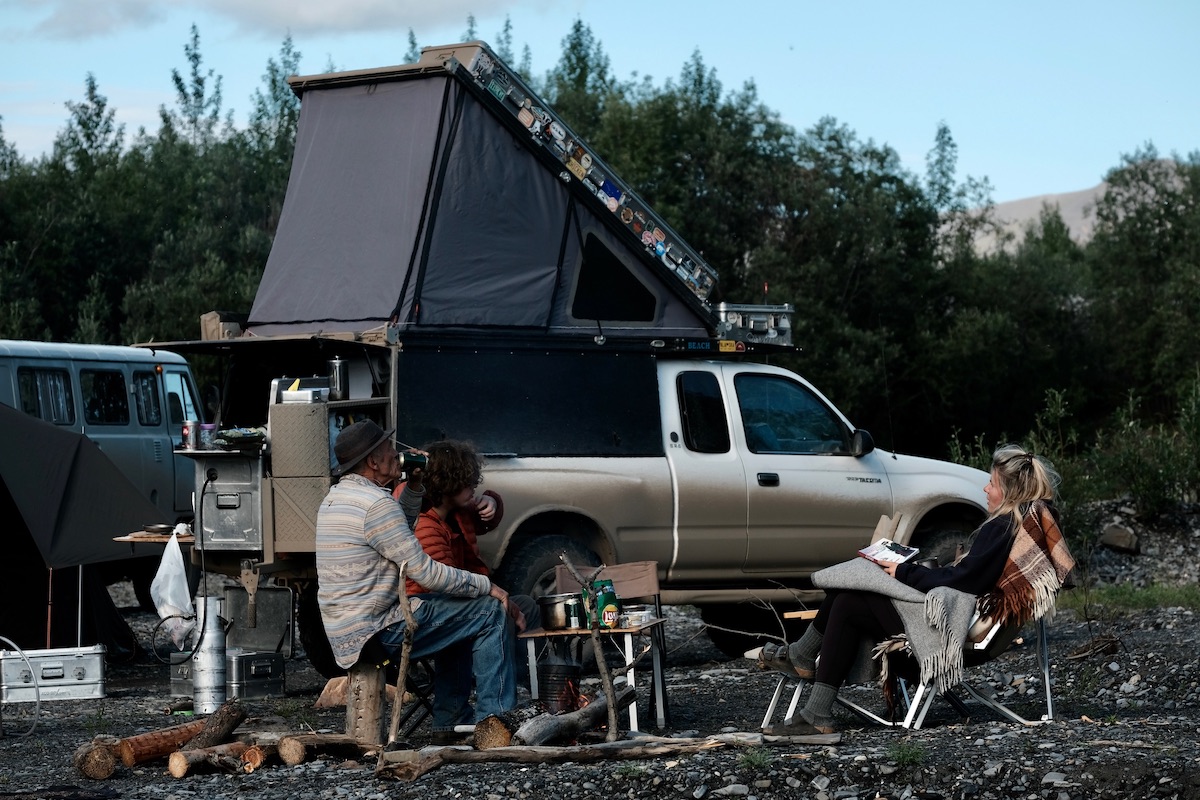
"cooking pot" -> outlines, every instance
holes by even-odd
[[[542,596],[537,599],[542,620],[542,627],[546,630],[561,630],[582,627],[582,612],[580,602],[580,595],[575,593],[565,593]]]

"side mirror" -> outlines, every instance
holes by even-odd
[[[859,458],[871,452],[876,448],[872,437],[869,432],[863,429],[856,429],[852,436],[850,452],[852,456]]]

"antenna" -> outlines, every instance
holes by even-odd
[[[894,426],[892,418],[892,411],[890,401],[890,392],[888,380],[888,373],[886,351],[886,340],[881,335],[881,365],[883,376],[885,404],[887,415],[887,420],[890,443],[889,447],[893,460],[897,460],[894,434]],[[879,329],[882,335],[884,329],[880,321]]]

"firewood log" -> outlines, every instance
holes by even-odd
[[[367,753],[376,751],[381,745],[377,742],[361,742],[353,737],[342,734],[299,734],[280,738],[278,745],[278,755],[285,765],[293,766],[305,762],[310,755],[316,753],[324,753],[354,757],[360,757]]]
[[[229,772],[241,772],[242,764],[241,757],[249,747],[245,742],[233,742],[204,748],[179,750],[169,755],[168,770],[173,777],[181,778],[203,769],[217,769]]]
[[[116,750],[120,740],[110,736],[97,736],[92,740],[79,746],[74,753],[72,760],[75,767],[82,775],[94,780],[105,780],[113,774],[119,756]]]
[[[278,744],[256,744],[249,747],[241,756],[243,772],[248,774],[261,767],[269,761],[278,757]]]
[[[206,720],[201,719],[168,728],[152,731],[122,739],[119,745],[119,751],[122,762],[126,767],[132,767],[138,764],[168,755],[181,747],[204,729]]]
[[[235,729],[243,722],[247,715],[245,708],[235,699],[225,703],[205,720],[202,730],[186,743],[181,749],[190,750],[207,748],[220,744],[228,740]]]
[[[490,715],[476,724],[472,740],[473,746],[478,749],[486,749],[509,746],[513,735],[520,727],[532,719],[545,714],[545,705],[539,702],[532,702],[497,715]]]
[[[541,714],[529,720],[512,734],[511,745],[535,746],[552,742],[569,741],[578,738],[579,734],[592,729],[610,717],[606,694],[599,694],[591,703],[575,711],[557,714]],[[625,686],[616,695],[616,705],[618,712],[636,701],[636,690],[632,687]]]

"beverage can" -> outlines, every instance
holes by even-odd
[[[200,449],[214,449],[215,445],[214,441],[216,432],[216,425],[211,423],[200,424]]]
[[[584,617],[582,603],[581,599],[571,599],[566,601],[565,606],[565,613],[567,629],[578,629],[584,627]]]
[[[198,420],[185,420],[182,426],[182,447],[186,450],[197,450],[201,448],[200,439],[200,424]]]

